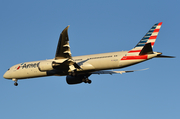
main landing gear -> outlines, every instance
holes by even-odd
[[[85,79],[82,79],[82,82],[90,84],[93,82],[87,78],[83,78]]]
[[[75,80],[77,80],[77,82],[82,82],[90,84],[93,82],[89,79],[87,78],[91,75],[90,74],[80,75],[77,74],[75,70],[70,72],[69,73],[68,75]]]
[[[14,85],[17,86],[18,86],[17,80],[18,81],[17,79],[11,79],[15,82]]]
[[[69,72],[69,75],[75,77],[73,76],[77,76],[76,75],[75,71],[71,71],[73,72]]]

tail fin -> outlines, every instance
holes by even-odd
[[[128,55],[142,55],[144,54],[144,50],[143,52],[140,52],[144,49],[145,51],[145,49],[152,50],[153,47],[155,42],[160,29],[162,24],[162,22],[155,24],[154,25],[146,34],[134,48],[128,52]],[[150,45],[145,45],[148,44]],[[151,45],[151,49],[150,47]]]

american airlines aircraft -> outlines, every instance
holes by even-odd
[[[68,26],[64,29],[60,35],[55,56],[55,58],[53,59],[38,61],[29,62],[25,62],[15,65],[10,68],[6,72],[3,77],[7,79],[11,79],[15,82],[14,85],[16,86],[18,85],[17,81],[21,79],[25,79],[38,77],[51,76],[66,76],[66,80],[68,84],[76,84],[84,82],[85,83],[89,83],[90,85],[91,81],[87,78],[92,74],[113,74],[117,73],[121,74],[124,73],[133,72],[137,70],[131,71],[106,71],[109,69],[115,69],[127,67],[156,57],[161,57],[172,58],[172,56],[165,56],[161,54],[163,53],[153,51],[153,47],[162,24],[162,22],[159,23],[155,24],[146,34],[134,48],[128,51],[123,51],[107,53],[89,55],[72,57],[70,49],[68,34],[68,30],[69,26]]]

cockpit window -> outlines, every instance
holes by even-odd
[[[10,70],[9,68],[8,71]]]

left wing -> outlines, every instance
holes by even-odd
[[[150,68],[145,68],[147,69],[136,70],[122,71],[100,71],[92,72],[92,74],[112,74],[110,75],[114,74],[118,74],[127,73],[138,71],[141,71],[149,69]]]

